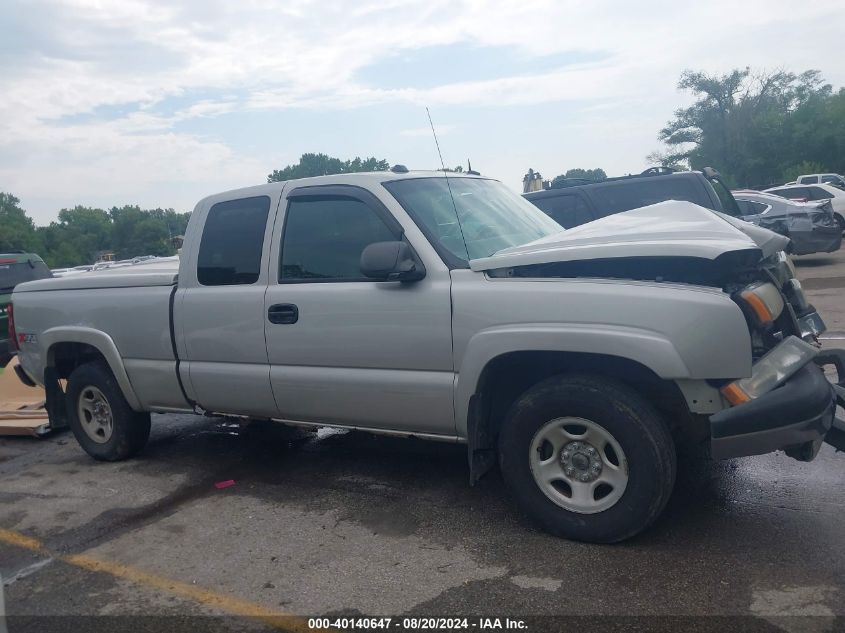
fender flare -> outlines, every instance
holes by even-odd
[[[76,326],[63,326],[49,329],[41,333],[39,337],[43,348],[46,352],[45,361],[45,368],[54,366],[53,346],[60,343],[80,343],[89,345],[97,349],[104,358],[109,367],[130,407],[136,411],[144,411],[135,392],[124,366],[122,358],[112,338],[104,332],[91,328]]]
[[[496,327],[483,330],[470,339],[460,367],[455,392],[455,408],[456,432],[459,437],[468,438],[468,422],[471,400],[475,393],[484,370],[491,361],[502,355],[515,352],[533,351],[598,354],[623,358],[636,362],[650,369],[659,377],[670,380],[689,378],[690,372],[676,347],[668,338],[657,332],[626,326],[605,326],[593,324],[521,324]]]

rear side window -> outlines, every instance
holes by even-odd
[[[0,259],[0,293],[4,294],[10,292],[18,284],[34,280],[52,277],[52,274],[43,261],[33,260],[21,262],[14,260],[13,261]]]
[[[255,283],[259,277],[264,236],[270,205],[270,198],[266,196],[258,196],[217,203],[211,207],[206,219],[199,251],[197,274],[199,283],[206,286],[233,285],[246,285]]]
[[[752,215],[756,215],[764,213],[769,207],[769,205],[754,201],[737,199],[736,202],[743,216]]]
[[[398,239],[375,211],[364,202],[351,198],[334,196],[322,198],[293,199],[288,206],[283,234],[279,281],[284,282],[344,281],[371,281],[360,273],[360,257],[366,247],[374,242],[392,241]]]
[[[669,200],[676,200],[687,201],[711,208],[712,204],[705,196],[700,185],[693,180],[686,178],[674,178],[670,176],[654,178],[647,180],[634,180],[594,187],[589,190],[596,203],[596,214],[601,217]]]
[[[832,198],[833,194],[820,187],[808,187],[809,196],[808,200],[822,200]]]
[[[799,178],[797,182],[800,184],[808,184],[817,182],[817,177],[815,176],[806,176]]]
[[[532,200],[535,205],[562,226],[567,229],[592,221],[593,217],[587,205],[581,197],[577,195],[562,195],[560,196],[548,197]]]

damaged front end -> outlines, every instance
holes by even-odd
[[[730,406],[710,417],[711,451],[713,458],[726,458],[762,454],[779,450],[800,461],[809,461],[815,458],[824,441],[842,451],[845,446],[845,423],[835,417],[837,403],[845,405],[845,352],[837,350],[821,353],[818,338],[826,329],[823,319],[807,300],[792,264],[782,251],[760,261],[753,271],[745,271],[746,279],[738,278],[722,287],[742,310],[749,328],[753,361],[751,375],[734,381],[716,381],[719,391]],[[837,374],[833,385],[824,374],[824,367],[834,364]]]
[[[746,318],[752,351],[752,375],[730,380],[708,380],[709,384],[721,392],[725,407],[709,417],[711,452],[716,459],[761,454],[781,449],[798,460],[813,460],[826,436],[832,445],[842,448],[842,421],[834,421],[837,398],[842,405],[845,352],[820,353],[818,337],[825,329],[824,321],[806,297],[785,252],[790,239],[766,229],[688,203],[671,201],[607,217],[528,244],[501,251],[487,258],[470,262],[471,269],[485,271],[489,277],[530,278],[596,278],[690,284],[719,288],[735,302]],[[821,368],[834,363],[838,369],[837,385],[830,385]]]

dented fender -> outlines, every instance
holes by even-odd
[[[707,379],[735,378],[750,375],[752,358],[750,335],[740,308],[724,293],[717,289],[677,284],[623,280],[575,279],[493,279],[468,271],[453,271],[454,347],[456,373],[455,402],[456,435],[467,438],[470,399],[476,392],[486,366],[497,357],[514,352],[535,351],[592,354],[622,358],[643,365],[660,378],[676,382],[689,403],[700,395],[694,386]]]

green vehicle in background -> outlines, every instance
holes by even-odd
[[[52,277],[52,273],[40,256],[32,253],[13,252],[11,253],[0,253],[0,367],[4,367],[12,357],[9,352],[8,329],[8,308],[13,290],[16,285],[28,281]]]

